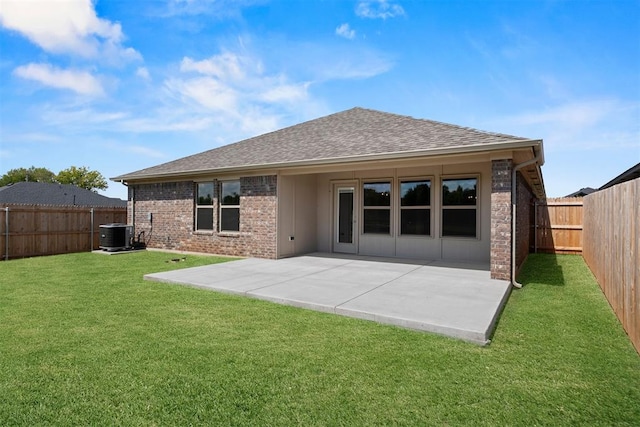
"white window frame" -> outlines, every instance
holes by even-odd
[[[434,216],[433,212],[434,198],[434,186],[435,181],[433,176],[422,176],[418,177],[399,177],[397,187],[398,198],[397,196],[398,211],[397,232],[399,236],[407,238],[432,238],[434,234]],[[429,234],[402,234],[402,214],[403,210],[423,210],[426,209],[429,211]],[[429,205],[402,206],[402,184],[408,182],[417,182],[420,181],[428,181],[430,186],[429,189]]]
[[[240,233],[240,211],[241,183],[239,179],[234,180],[227,180],[219,182],[219,222],[219,232],[224,233]],[[238,230],[229,230],[223,229],[223,209],[238,209]],[[238,186],[238,205],[224,205],[224,198],[223,185],[237,182]]]
[[[481,209],[480,205],[481,197],[481,184],[480,175],[476,174],[458,174],[454,175],[440,176],[439,197],[439,201],[440,205],[439,209],[440,213],[440,237],[448,239],[480,239],[480,230],[481,226],[480,221],[480,215]],[[444,182],[450,180],[465,180],[468,179],[476,179],[476,194],[475,205],[444,205],[444,192],[443,190]],[[444,235],[444,209],[451,210],[475,210],[475,236],[470,236]]]
[[[202,181],[200,182],[195,182],[195,198],[194,227],[195,232],[215,232],[215,220],[214,216],[215,208],[215,181]],[[203,205],[199,204],[199,186],[202,184],[211,184],[212,188],[211,200],[211,204]],[[205,209],[211,210],[211,228],[200,229],[198,223],[198,212]]]
[[[362,219],[361,223],[362,225],[360,231],[362,235],[368,235],[389,236],[393,235],[394,225],[393,210],[394,180],[390,178],[370,178],[372,179],[361,180],[360,190],[361,188]],[[385,233],[365,232],[365,212],[368,210],[385,210],[389,211],[389,232]],[[365,184],[389,184],[389,206],[365,206]]]

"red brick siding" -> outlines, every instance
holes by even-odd
[[[276,176],[241,177],[240,218],[240,233],[194,231],[195,203],[195,183],[191,181],[168,183],[134,185],[130,187],[129,215],[131,220],[131,212],[135,210],[135,220],[136,234],[144,230],[147,244],[151,248],[167,249],[237,256],[249,256],[267,258],[276,258],[276,222],[277,214]],[[214,180],[214,204],[213,208],[214,226],[218,224],[218,182]],[[150,212],[153,216],[153,225],[147,220]]]
[[[491,279],[510,280],[511,270],[511,184],[512,160],[494,160],[492,163],[492,182],[491,205],[491,238],[490,261]]]
[[[530,247],[530,242],[532,219],[532,204],[534,196],[524,177],[518,171],[517,176],[517,193],[516,228],[516,265],[520,267],[528,255]]]

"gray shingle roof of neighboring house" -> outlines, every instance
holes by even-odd
[[[0,187],[0,203],[7,204],[44,205],[69,206],[106,207],[126,207],[127,203],[125,200],[106,197],[85,189],[76,186],[51,183],[29,182],[19,182],[4,187]]]
[[[640,163],[638,163],[614,178],[599,188],[598,190],[602,190],[621,183],[638,178],[640,177]]]
[[[166,163],[112,178],[116,181],[121,181],[196,173],[213,170],[247,169],[253,167],[272,167],[336,163],[358,160],[374,159],[385,156],[400,158],[412,154],[444,154],[450,152],[466,152],[505,148],[506,144],[518,145],[531,140],[525,138],[473,129],[444,123],[360,108],[355,108],[323,117]]]
[[[577,191],[565,196],[566,197],[583,197],[596,191],[598,190],[590,187],[585,187]]]

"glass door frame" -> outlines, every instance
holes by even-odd
[[[340,253],[354,254],[358,254],[358,215],[359,211],[358,196],[358,181],[333,182],[333,198],[332,221],[331,231],[332,251]],[[351,227],[352,238],[350,243],[340,242],[340,214],[345,212],[340,210],[340,194],[352,194],[352,210],[351,214],[352,228]]]

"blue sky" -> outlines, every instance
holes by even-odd
[[[548,196],[562,196],[586,186],[598,187],[640,161],[640,0],[580,1],[444,1],[366,0],[346,1],[257,1],[245,0],[93,1],[0,0],[0,174],[17,167],[45,167],[55,172],[73,165],[100,171],[107,178],[151,166],[290,125],[357,106],[531,138],[543,138],[546,162],[543,171]],[[112,181],[105,195],[126,198],[126,187]]]

